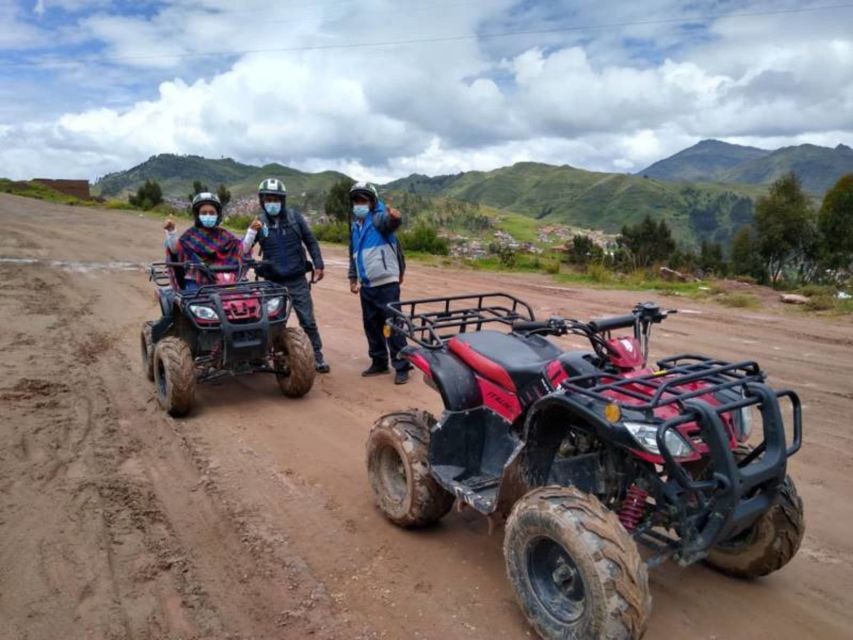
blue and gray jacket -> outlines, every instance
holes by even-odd
[[[385,204],[380,200],[368,216],[362,221],[353,218],[351,230],[349,271],[348,276],[351,281],[358,280],[363,287],[375,287],[400,281],[404,266],[402,254],[394,232],[400,226],[401,220],[392,218],[388,213]]]

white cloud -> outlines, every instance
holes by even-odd
[[[474,3],[437,0],[433,8],[384,0],[273,6],[260,15],[255,4],[233,11],[225,0],[174,2],[151,19],[98,13],[84,18],[78,28],[122,62],[109,72],[161,76],[156,92],[123,108],[105,106],[72,112],[44,121],[5,122],[0,128],[0,174],[26,178],[35,174],[90,177],[125,168],[160,152],[195,153],[211,157],[232,156],[247,163],[276,161],[310,170],[334,168],[379,180],[417,172],[433,174],[495,167],[526,159],[602,170],[635,171],[704,137],[719,137],[766,147],[808,141],[825,144],[853,143],[853,36],[837,26],[838,17],[810,15],[807,20],[768,18],[778,29],[760,29],[760,20],[721,20],[711,25],[695,43],[672,23],[564,36],[559,46],[549,34],[547,44],[518,46],[475,38],[427,44],[244,54],[221,69],[205,70],[206,58],[170,58],[151,55],[284,48],[478,33],[498,27],[512,31],[509,0]],[[583,25],[643,14],[634,4],[625,4],[621,13],[596,3],[572,18]],[[519,18],[525,23],[554,16],[541,8]],[[676,12],[672,0],[657,0],[655,10]]]

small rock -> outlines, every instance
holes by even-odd
[[[781,294],[781,299],[782,303],[800,305],[809,303],[809,298],[805,296],[797,294]]]

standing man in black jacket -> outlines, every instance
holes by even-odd
[[[286,208],[286,189],[283,182],[275,178],[267,178],[260,183],[258,193],[261,212],[251,225],[246,237],[252,244],[259,243],[262,258],[271,263],[271,268],[261,274],[264,278],[286,286],[290,294],[299,323],[310,339],[314,351],[316,371],[326,374],[331,370],[322,353],[322,343],[314,316],[312,299],[306,273],[313,271],[313,281],[318,282],[324,278],[324,265],[318,243],[302,215],[296,211]],[[306,259],[306,247],[314,264]],[[248,234],[253,232],[254,236],[249,239]]]

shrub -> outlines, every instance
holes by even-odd
[[[836,300],[833,295],[825,294],[811,296],[805,306],[808,309],[814,311],[824,311],[834,309],[836,305]]]
[[[418,224],[412,229],[403,231],[398,233],[398,237],[404,250],[419,251],[436,255],[449,255],[449,243],[447,239],[439,237],[435,228],[424,224]]]
[[[727,307],[740,308],[752,308],[758,306],[758,301],[753,295],[742,293],[724,293],[717,298],[717,301]]]
[[[345,222],[341,221],[315,225],[312,230],[316,238],[320,241],[342,244],[347,244],[349,241],[349,225]]]

